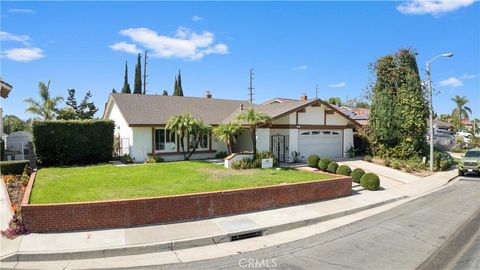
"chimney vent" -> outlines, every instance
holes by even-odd
[[[208,90],[206,91],[205,92],[205,98],[207,99],[211,99],[212,97],[212,95],[210,91]]]
[[[306,93],[302,93],[301,97],[300,95],[300,100],[304,101],[308,99]]]

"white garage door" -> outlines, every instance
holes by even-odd
[[[315,154],[321,157],[342,157],[342,131],[338,130],[300,130],[299,133],[299,153],[306,158],[310,155]]]

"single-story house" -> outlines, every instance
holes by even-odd
[[[271,151],[282,162],[289,162],[294,151],[300,152],[303,159],[314,153],[322,157],[344,157],[349,148],[353,146],[353,129],[359,126],[357,122],[331,105],[319,99],[308,99],[303,95],[300,100],[291,100],[283,103],[255,104],[242,100],[215,99],[209,93],[203,97],[189,97],[154,95],[144,95],[112,93],[107,101],[103,118],[113,120],[116,126],[115,131],[116,136],[120,137],[125,148],[123,153],[128,153],[138,162],[142,162],[152,154],[158,155],[167,160],[179,160],[183,159],[178,138],[169,136],[169,131],[165,130],[165,126],[170,117],[188,112],[193,116],[213,126],[231,121],[238,115],[249,108],[253,108],[268,115],[272,118],[271,124],[257,129],[257,145],[258,151]],[[202,139],[192,159],[213,158],[217,152],[227,151],[227,146],[210,135]],[[252,149],[249,127],[244,126],[236,139],[235,152],[248,151]],[[188,148],[189,143],[185,142]]]

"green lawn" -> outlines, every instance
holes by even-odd
[[[219,165],[198,161],[184,161],[182,162],[168,162],[155,164],[135,165],[119,167],[107,164],[103,165],[86,166],[59,168],[43,168],[38,171],[30,202],[33,204],[46,203],[76,202],[119,199],[147,197],[213,191],[289,183],[329,179],[332,176],[304,171],[281,169],[283,170],[268,169],[238,170],[226,169]]]

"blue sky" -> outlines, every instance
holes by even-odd
[[[304,92],[310,97],[315,97],[315,85],[319,84],[319,95],[322,99],[337,95],[343,99],[361,96],[370,76],[368,65],[379,57],[405,47],[417,48],[419,67],[424,78],[426,61],[436,55],[447,52],[455,52],[454,58],[438,59],[432,66],[432,79],[438,91],[434,98],[435,110],[440,113],[450,113],[454,106],[450,99],[456,95],[467,96],[475,117],[480,118],[480,4],[469,0],[432,4],[431,0],[418,0],[414,2],[177,2],[1,2],[1,78],[14,86],[9,98],[1,101],[5,114],[14,114],[26,119],[32,116],[24,112],[23,98],[38,96],[37,82],[51,80],[52,94],[66,96],[68,88],[75,88],[80,97],[89,89],[102,116],[104,104],[113,87],[118,90],[122,88],[125,59],[129,64],[129,78],[132,89],[136,52],[148,48],[151,52],[148,68],[148,92],[161,94],[164,88],[171,94],[176,72],[181,68],[184,93],[188,96],[202,96],[205,90],[210,90],[215,98],[247,99],[248,77],[249,68],[255,68],[255,102],[261,102],[274,97],[298,98]]]

